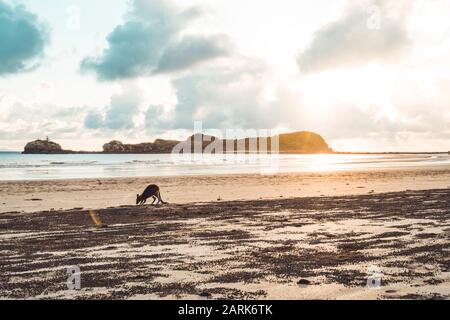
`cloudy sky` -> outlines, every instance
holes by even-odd
[[[192,133],[194,121],[202,121],[204,129],[269,129],[275,132],[309,130],[321,133],[334,149],[345,151],[448,151],[450,147],[450,0],[315,0],[283,0],[271,1],[249,0],[38,0],[0,0],[0,150],[21,150],[25,142],[47,136],[71,149],[98,150],[108,140],[117,139],[127,142],[151,141],[156,138],[183,138]]]

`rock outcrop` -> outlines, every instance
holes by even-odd
[[[279,146],[280,152],[287,153],[333,153],[333,151],[326,142],[321,136],[315,133],[306,131],[290,133],[279,135]]]
[[[171,153],[173,148],[180,142],[178,141],[157,139],[154,143],[127,144],[123,144],[122,142],[114,140],[108,143],[103,146],[103,153],[113,154],[120,153],[136,154],[147,153],[151,154],[166,153]]]
[[[59,154],[70,153],[70,151],[63,150],[61,146],[58,144],[47,139],[48,140],[37,140],[30,142],[25,146],[23,154]]]
[[[274,148],[281,153],[305,153],[312,154],[333,153],[333,151],[321,136],[312,132],[302,131],[304,132],[298,132],[278,135],[273,137],[253,138],[248,138],[236,140],[221,140],[216,137],[197,134],[190,137],[182,143],[186,152],[204,152],[208,147],[208,153],[212,150],[216,152],[249,152],[266,151],[271,152]]]

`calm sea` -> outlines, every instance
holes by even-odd
[[[292,172],[313,172],[347,170],[366,170],[380,168],[420,167],[437,167],[450,166],[450,156],[446,154],[354,155],[268,155],[263,156],[251,155],[220,155],[215,156],[187,155],[182,158],[173,158],[171,154],[157,155],[130,155],[126,154],[114,155],[95,154],[77,155],[25,155],[15,152],[0,152],[0,180],[30,180],[119,177],[158,176],[221,174]]]

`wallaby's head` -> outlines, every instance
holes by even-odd
[[[141,201],[141,198],[139,194],[137,194],[136,203],[137,206]]]

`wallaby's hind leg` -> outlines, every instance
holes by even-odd
[[[161,204],[167,204],[167,203],[163,201],[159,190],[157,194],[158,199],[158,203],[157,204],[163,203]]]
[[[156,196],[152,196],[153,201],[151,205],[154,205],[157,199],[157,197]]]

